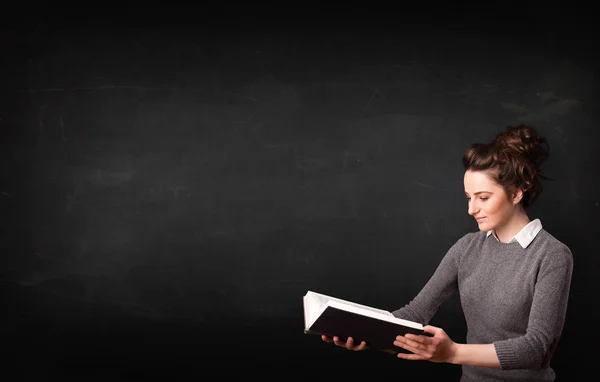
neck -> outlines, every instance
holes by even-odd
[[[520,231],[530,222],[530,220],[526,213],[522,210],[520,210],[511,217],[511,219],[501,226],[496,228],[494,231],[499,240],[503,243],[507,243]]]

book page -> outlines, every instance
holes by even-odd
[[[304,298],[305,310],[310,308],[310,312],[305,312],[305,319],[307,322],[307,327],[310,327],[314,321],[324,310],[327,306],[331,306],[340,309],[391,322],[419,329],[423,328],[422,324],[394,317],[391,312],[356,303],[341,299],[310,291],[308,291]]]
[[[320,306],[326,305],[330,301],[335,301],[344,304],[367,310],[383,315],[389,316],[393,316],[391,312],[356,303],[341,299],[321,294],[313,292],[308,293],[312,294],[311,299],[318,300]]]
[[[305,325],[305,329],[309,328],[312,324],[314,322],[315,310],[316,310],[313,303],[312,305],[309,298],[306,294],[303,298],[304,317]]]
[[[303,297],[305,326],[308,329],[316,319],[323,311],[326,308],[327,300],[322,298],[321,296],[312,292],[309,292]]]
[[[360,304],[349,305],[345,303],[341,303],[337,301],[330,301],[327,305],[339,309],[378,319],[390,322],[399,324],[417,329],[423,329],[422,324],[398,318],[390,314],[388,315],[377,312],[377,310],[370,310],[362,308]]]

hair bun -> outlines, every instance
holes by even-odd
[[[521,155],[533,163],[539,168],[549,155],[549,149],[548,144],[545,138],[541,137],[533,127],[529,125],[522,124],[515,126],[508,126],[505,131],[497,135],[493,142],[501,152],[508,156],[517,155]]]
[[[546,139],[539,135],[532,126],[522,124],[515,126],[510,126],[500,133],[489,143],[475,143],[470,145],[464,153],[462,159],[465,170],[488,171],[493,180],[502,185],[509,195],[517,189],[521,189],[525,192],[522,203],[525,208],[531,205],[542,192],[541,179],[548,179],[541,174],[542,163],[549,157],[549,148]]]

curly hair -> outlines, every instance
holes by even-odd
[[[496,182],[502,186],[508,196],[518,189],[523,190],[523,197],[521,202],[524,208],[531,206],[542,192],[542,179],[548,179],[541,172],[543,164],[549,157],[549,145],[546,139],[538,134],[535,128],[529,125],[522,124],[517,126],[508,126],[505,131],[500,133],[490,143],[472,143],[463,154],[463,165],[465,170],[484,171]]]

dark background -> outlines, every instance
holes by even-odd
[[[135,7],[74,9],[40,5],[3,15],[1,68],[0,293],[0,340],[4,361],[20,380],[64,379],[126,381],[161,376],[176,380],[212,372],[274,378],[383,376],[382,371],[400,377],[418,376],[458,381],[460,366],[402,361],[383,353],[346,351],[303,334],[302,296],[308,289],[390,310],[403,306],[420,290],[450,246],[466,232],[476,230],[463,194],[461,154],[470,142],[487,142],[509,124],[532,123],[551,143],[551,156],[544,173],[552,179],[529,214],[572,249],[576,262],[564,335],[553,363],[560,380],[574,380],[576,375],[595,374],[598,310],[596,302],[600,188],[596,166],[599,160],[597,49],[590,9],[538,2],[530,5],[494,4],[485,9],[463,5],[382,6],[369,21],[363,5],[341,9],[288,3],[287,8],[224,5],[217,11],[198,4],[198,8]],[[444,305],[431,324],[443,327],[456,342],[464,341],[465,327],[457,298]]]

